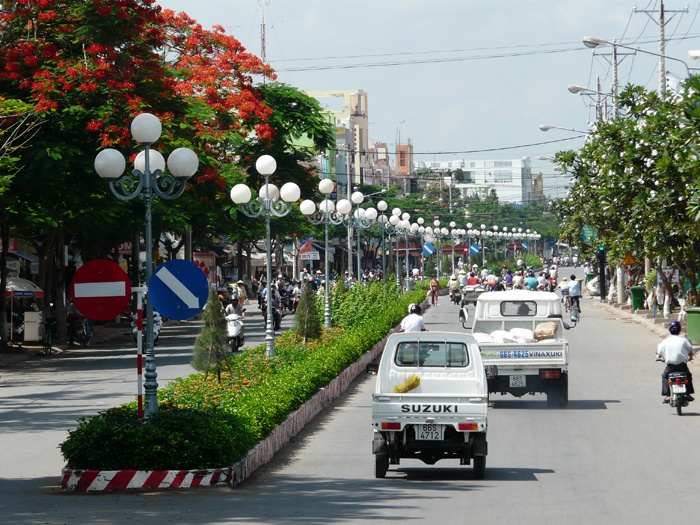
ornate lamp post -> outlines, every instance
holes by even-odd
[[[194,175],[198,167],[198,159],[196,154],[188,148],[177,148],[168,156],[167,167],[171,173],[165,173],[166,162],[162,155],[150,147],[161,137],[162,125],[157,117],[149,113],[142,113],[134,118],[131,124],[131,134],[136,141],[144,147],[144,151],[138,154],[134,163],[134,170],[130,173],[124,174],[126,163],[124,156],[119,151],[110,148],[102,150],[95,158],[94,167],[98,175],[109,182],[110,190],[117,199],[126,201],[139,197],[143,199],[145,206],[146,278],[147,285],[150,280],[153,269],[152,213],[151,208],[153,199],[158,197],[167,200],[172,200],[180,196],[184,191],[187,179]],[[145,416],[150,416],[158,412],[157,388],[158,388],[153,335],[153,307],[150,299],[147,303],[146,334],[146,353],[144,379]]]
[[[319,183],[319,190],[324,196],[324,200],[317,205],[312,200],[304,200],[300,205],[300,211],[305,214],[310,221],[315,224],[324,224],[325,233],[324,244],[325,255],[324,259],[325,271],[324,304],[324,314],[325,328],[331,328],[330,285],[330,279],[328,249],[329,223],[336,225],[342,224],[343,220],[342,215],[336,211],[336,205],[328,198],[334,188],[334,184],[332,180],[328,179],[322,179]],[[351,207],[346,199],[347,207],[344,206],[339,202],[347,214]]]
[[[456,224],[453,220],[450,224],[451,229],[450,231],[450,235],[452,243],[452,274],[456,275],[455,254],[455,249],[454,251],[455,243],[461,242],[463,238],[466,234],[466,230],[458,228],[456,228]]]
[[[275,356],[274,343],[275,336],[274,332],[271,295],[272,263],[270,225],[270,218],[273,214],[278,217],[286,216],[291,209],[291,204],[300,198],[300,188],[295,183],[287,182],[279,189],[273,184],[269,184],[269,178],[276,170],[276,161],[271,155],[263,155],[256,160],[256,169],[264,178],[264,185],[260,188],[257,198],[251,202],[252,192],[250,187],[244,184],[237,184],[231,189],[230,196],[233,202],[239,205],[242,213],[248,217],[257,218],[264,214],[266,227],[266,295],[267,311],[266,334],[265,338],[266,346],[266,355],[271,358]]]
[[[386,256],[385,235],[388,219],[384,212],[388,209],[388,204],[383,199],[377,203],[377,209],[380,214],[377,220],[380,223],[382,239],[381,237],[382,263],[382,281],[386,283]]]
[[[359,279],[362,271],[361,266],[361,230],[370,228],[377,216],[377,210],[373,207],[365,209],[360,208],[360,204],[364,201],[365,196],[361,192],[357,191],[351,195],[351,200],[356,206],[353,217],[345,216],[345,223],[348,228],[354,228],[357,232],[357,278]]]
[[[448,229],[440,226],[440,221],[435,219],[434,224],[433,236],[440,241],[440,249],[438,250],[437,265],[437,276],[438,280],[440,279],[442,254],[443,244],[442,240],[448,237],[450,233]]]
[[[394,208],[392,211],[392,215],[389,219],[390,224],[385,230],[391,234],[395,234],[397,238],[396,249],[397,286],[401,287],[401,272],[399,262],[398,236],[404,236],[405,240],[406,257],[405,266],[406,277],[407,279],[409,270],[408,265],[408,257],[409,253],[408,246],[408,235],[411,231],[410,214],[401,212],[400,208]]]

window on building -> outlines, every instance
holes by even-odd
[[[495,170],[494,177],[494,182],[501,183],[512,182],[513,178],[512,171],[502,170]]]

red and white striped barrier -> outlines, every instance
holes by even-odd
[[[230,484],[232,468],[224,468],[197,470],[162,470],[150,471],[122,470],[110,471],[84,470],[65,468],[62,472],[61,487],[63,491],[86,492],[100,492],[116,490],[144,489],[187,488],[215,486]]]

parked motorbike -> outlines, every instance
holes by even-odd
[[[245,342],[244,335],[244,324],[242,320],[242,316],[235,313],[233,313],[226,316],[225,318],[227,322],[227,339],[229,346],[231,352],[236,352],[241,348],[242,348]]]
[[[76,342],[84,347],[88,346],[92,335],[91,331],[84,317],[77,314],[69,314],[67,318],[67,332],[69,345],[74,345]]]
[[[153,339],[154,345],[158,345],[158,339],[161,328],[162,328],[163,320],[161,316],[158,312],[154,310],[153,315]],[[133,338],[135,343],[137,340],[138,326],[137,319],[137,315],[134,313],[133,318],[131,325]],[[143,328],[145,331],[146,325],[146,315],[144,310],[143,319]]]

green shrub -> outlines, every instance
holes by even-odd
[[[138,469],[143,470],[198,469],[227,466],[244,455],[255,443],[255,439],[248,430],[248,426],[240,416],[219,410],[188,408],[179,408],[166,404],[160,404],[158,413],[139,421],[135,407],[112,408],[88,419],[82,418],[77,429],[69,432],[69,437],[59,447],[70,468],[105,470]]]
[[[276,339],[276,358],[270,359],[265,356],[265,344],[229,358],[230,370],[221,372],[221,381],[201,373],[177,379],[159,390],[159,412],[145,420],[137,420],[135,402],[81,420],[79,425],[59,447],[69,467],[107,470],[126,469],[144,470],[209,468],[229,465],[243,458],[251,447],[264,438],[292,412],[299,407],[373,346],[407,314],[407,305],[425,300],[425,286],[400,295],[395,284],[375,282],[367,286],[357,285],[347,289],[341,286],[335,289],[332,296],[334,328],[323,331],[320,337],[303,345],[290,330]]]

